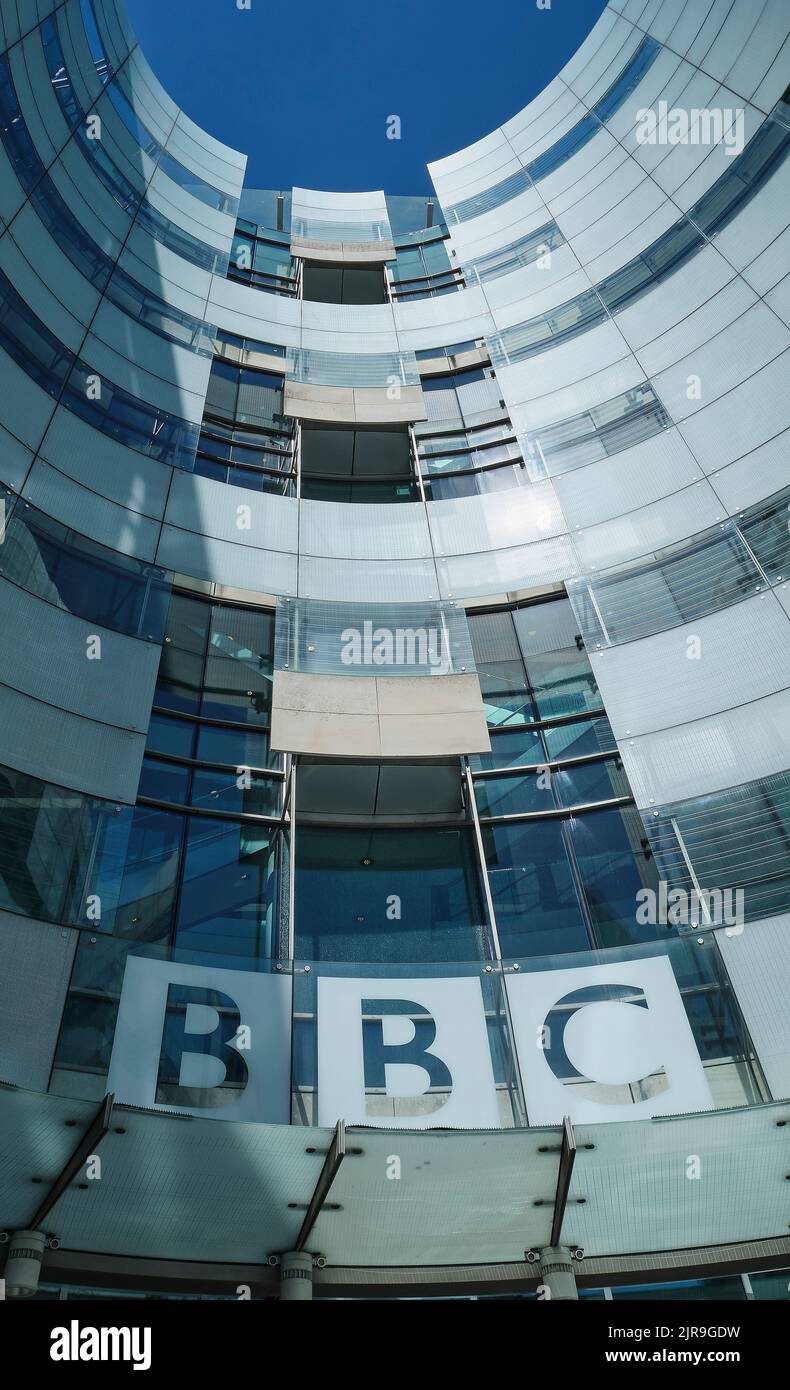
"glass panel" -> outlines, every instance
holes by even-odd
[[[269,958],[272,950],[276,888],[276,860],[272,830],[268,827],[246,823],[237,824],[203,817],[190,819],[184,858],[183,879],[177,917],[176,943],[183,947],[230,957]]]
[[[536,765],[544,760],[544,750],[540,733],[536,730],[525,728],[498,734],[491,738],[491,752],[484,754],[473,754],[469,756],[469,763],[473,770],[483,770],[516,766],[520,764]]]
[[[209,604],[174,593],[169,609],[154,701],[157,705],[187,713],[196,713],[201,687],[210,613]]]
[[[27,503],[18,502],[8,520],[0,558],[0,574],[28,591],[73,614],[116,631],[158,642],[163,638],[170,593],[170,576],[163,570],[115,552],[53,520]]]
[[[271,701],[272,657],[274,619],[271,613],[251,609],[214,607],[212,617],[201,713],[207,717],[267,725]]]
[[[630,795],[630,789],[627,778],[618,759],[607,759],[553,772],[552,777],[555,790],[562,805],[569,806],[595,802]]]
[[[372,961],[406,960],[427,961],[480,959],[483,954],[483,910],[471,828],[341,829],[300,825],[297,833],[296,949],[299,956],[312,959]]]
[[[267,816],[277,816],[280,812],[283,784],[279,779],[274,780],[248,775],[245,769],[239,775],[234,772],[213,772],[197,770],[193,774],[192,794],[191,798],[192,804],[207,810],[224,810],[246,815]]]
[[[115,821],[110,819],[101,843],[94,871],[96,887],[91,891],[100,895],[102,903],[101,930],[150,942],[167,940],[171,929],[184,820],[182,815],[139,805],[129,816],[125,810]]]
[[[171,718],[152,712],[149,724],[146,747],[149,751],[166,753],[187,758],[191,758],[196,725],[190,722]]]
[[[537,770],[521,777],[486,778],[475,783],[475,795],[480,816],[501,816],[522,813],[540,813],[554,810],[556,805],[551,788],[551,780],[544,771]]]
[[[660,813],[645,815],[645,824],[662,878],[674,888],[694,889],[670,819],[675,816],[698,882],[705,891],[743,889],[745,921],[790,911],[790,774],[783,773],[663,808]]]
[[[552,759],[579,757],[592,752],[616,750],[616,743],[608,720],[604,715],[590,719],[582,720],[547,728],[543,731],[549,756]]]
[[[160,801],[185,805],[188,800],[190,777],[190,769],[152,758],[146,758],[143,763],[138,790],[138,796]]]
[[[602,701],[586,654],[574,648],[543,654],[530,655],[528,663],[529,673],[539,714],[543,718],[598,709],[602,707]]]
[[[640,924],[637,920],[638,890],[647,887],[658,893],[658,874],[648,848],[638,813],[630,809],[623,810],[611,809],[571,818],[568,827],[579,870],[585,901],[600,944],[608,947],[655,939],[660,929],[656,923]]]
[[[574,884],[565,842],[563,823],[560,819],[483,826],[482,834],[502,952],[512,958],[586,949],[589,943],[581,908]]]
[[[47,920],[69,920],[79,909],[84,879],[88,869],[102,803],[92,802],[81,794],[50,785],[7,768],[0,768],[0,906],[17,913]]]
[[[486,720],[490,725],[498,726],[533,722],[537,717],[527,688],[526,675],[521,661],[486,662],[485,667],[478,668]]]
[[[236,767],[262,768],[280,766],[283,756],[269,751],[267,734],[249,729],[236,729],[206,726],[200,726],[196,756],[202,761],[225,764]]]
[[[286,598],[278,604],[276,616],[275,669],[341,675],[424,676],[469,673],[475,670],[465,611],[451,601],[403,604],[357,604]]]
[[[609,573],[568,581],[567,588],[588,646],[625,642],[688,622],[749,596],[764,582],[749,552],[730,521],[712,531],[707,531],[658,553],[647,563],[643,560]]]

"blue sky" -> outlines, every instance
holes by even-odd
[[[520,109],[554,77],[585,37],[604,8],[606,0],[550,0],[550,9],[539,9],[537,0],[334,0],[251,0],[251,10],[239,10],[234,0],[126,0],[130,16],[148,61],[175,101],[196,121],[219,139],[250,154],[246,187],[287,189],[294,185],[344,191],[383,188],[389,194],[420,194],[431,191],[425,164],[471,143]],[[401,140],[387,139],[387,116],[401,117]]]

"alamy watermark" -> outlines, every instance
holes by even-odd
[[[658,893],[653,888],[641,888],[636,895],[637,905],[636,920],[640,925],[668,923],[679,928],[726,927],[728,935],[739,935],[743,930],[745,915],[745,894],[742,888],[687,889],[669,887],[665,881],[660,879]]]
[[[636,114],[636,139],[640,145],[706,145],[723,144],[728,158],[740,154],[744,147],[744,109],[727,107],[695,108],[669,107],[668,102],[661,99],[655,108],[640,108]]]
[[[434,626],[410,628],[375,626],[371,620],[365,620],[361,628],[347,627],[340,633],[341,647],[340,660],[344,666],[385,666],[428,667],[435,674],[448,674],[453,670],[446,633],[443,628]]]

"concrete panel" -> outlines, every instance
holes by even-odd
[[[469,712],[413,715],[409,716],[388,715],[380,717],[381,754],[385,757],[432,757],[455,754],[490,752],[490,741],[482,709],[478,715]]]
[[[398,677],[328,676],[276,670],[273,681],[271,746],[274,750],[334,757],[372,758],[387,757],[433,758],[438,756],[489,751],[490,745],[477,676]]]
[[[292,255],[312,261],[339,264],[379,264],[396,259],[395,245],[390,239],[372,242],[331,242],[297,236],[292,236],[290,248]]]

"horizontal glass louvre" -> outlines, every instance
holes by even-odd
[[[766,580],[743,536],[752,535],[777,580],[782,576],[775,571],[787,570],[781,562],[788,554],[787,538],[782,529],[782,504],[775,509],[755,509],[756,514],[742,534],[737,523],[730,521],[622,569],[567,581],[567,589],[587,644],[599,646],[626,642],[685,623],[738,602],[765,587]]]
[[[519,437],[530,477],[534,480],[561,475],[598,460],[612,456],[652,437],[672,425],[672,421],[650,384],[634,388],[600,405]]]
[[[475,665],[464,608],[450,601],[407,604],[349,604],[301,599],[283,599],[277,606],[274,654],[274,670],[302,671],[329,675],[354,675],[421,676],[474,673]]]
[[[751,551],[770,584],[785,582],[790,574],[790,527],[787,522],[790,511],[790,486],[773,495],[767,502],[760,502],[739,515],[735,521],[740,534]]]
[[[595,291],[590,289],[545,314],[522,324],[517,324],[491,336],[488,340],[491,361],[494,367],[502,367],[517,363],[560,343],[565,342],[607,319],[606,309]]]
[[[345,386],[360,388],[385,388],[400,385],[419,386],[420,378],[413,352],[379,354],[332,352],[301,348],[288,350],[287,373],[290,378],[306,384]]]
[[[642,814],[660,875],[670,889],[681,888],[689,895],[698,888],[708,894],[742,890],[744,920],[752,921],[790,911],[790,773],[779,774]],[[737,908],[737,900],[733,897],[730,903]],[[703,912],[701,926],[706,925]],[[706,901],[715,904],[715,897]]]
[[[487,282],[531,264],[565,243],[565,237],[555,222],[551,220],[533,232],[526,235],[494,252],[464,263],[465,272],[470,282]]]
[[[294,236],[310,240],[358,243],[387,241],[392,238],[388,222],[373,219],[360,221],[326,220],[315,217],[306,217],[297,215],[292,217],[291,229]]]

